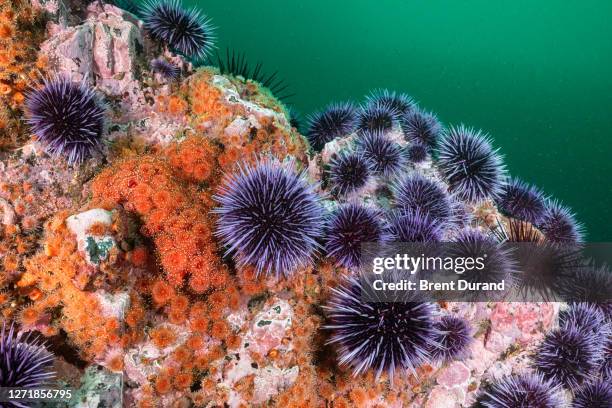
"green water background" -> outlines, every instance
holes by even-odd
[[[186,0],[202,9],[217,25],[218,45],[222,52],[228,47],[244,52],[253,63],[261,61],[269,71],[278,70],[297,95],[289,100],[301,112],[307,114],[332,101],[351,99],[358,102],[373,88],[385,87],[409,93],[425,108],[436,112],[445,124],[464,124],[480,128],[490,133],[501,150],[511,174],[535,184],[573,208],[587,228],[589,241],[610,241],[612,237],[609,227],[612,215],[612,1],[543,0],[539,1],[443,0],[276,1]]]

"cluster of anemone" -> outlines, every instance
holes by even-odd
[[[145,27],[153,38],[166,44],[172,49],[177,51],[186,56],[195,59],[201,59],[207,56],[214,46],[214,30],[208,18],[197,9],[187,9],[182,6],[179,0],[148,0],[142,7],[141,12]]]
[[[105,121],[106,107],[93,89],[89,87],[84,83],[75,83],[63,76],[45,80],[42,87],[34,90],[27,95],[26,101],[27,121],[32,131],[50,155],[63,158],[71,164],[78,164],[89,158],[96,152],[100,151],[102,147],[102,138],[105,128]]]
[[[273,273],[277,275],[289,275],[297,269],[310,263],[319,247],[318,239],[321,235],[321,226],[323,214],[318,196],[307,182],[303,174],[295,172],[292,165],[284,165],[274,160],[270,159],[261,161],[254,166],[248,165],[241,167],[237,173],[231,175],[221,187],[214,199],[220,204],[214,211],[219,217],[216,234],[227,249],[227,254],[234,254],[239,265],[253,265],[258,272]]]
[[[53,362],[53,356],[40,341],[32,336],[32,332],[27,332],[26,334],[16,333],[14,324],[7,327],[6,322],[3,322],[0,334],[0,387],[30,388],[47,386],[55,376],[55,374],[52,368]]]

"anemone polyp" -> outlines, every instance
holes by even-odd
[[[400,115],[397,109],[388,101],[378,101],[375,103],[370,103],[360,109],[358,116],[358,129],[363,132],[373,131],[384,132],[391,130],[398,120]]]
[[[439,156],[440,169],[448,181],[450,190],[466,201],[473,202],[480,202],[488,198],[496,198],[500,195],[505,172],[505,167],[497,150],[493,149],[489,136],[481,132],[462,125],[458,127],[451,127],[441,142],[438,150]]]
[[[171,48],[183,54],[188,57],[198,59],[206,57],[214,47],[214,31],[209,18],[204,15],[197,9],[185,9],[178,0],[147,0],[144,4],[141,11],[145,27],[154,38],[165,43]]]
[[[393,91],[386,89],[378,89],[371,92],[366,98],[367,105],[374,106],[378,104],[382,104],[390,106],[398,112],[398,115],[406,115],[413,111],[416,107],[416,104],[412,98],[406,94]]]
[[[52,368],[53,362],[53,356],[40,341],[34,338],[31,332],[16,334],[14,324],[8,328],[4,321],[0,334],[0,387],[30,388],[41,387],[46,385],[55,377],[55,373]]]
[[[566,327],[553,330],[547,334],[545,338],[538,348],[534,360],[535,367],[545,378],[570,389],[575,390],[586,382],[595,374],[601,363],[603,345],[595,336],[572,327]]]
[[[442,185],[416,172],[414,172],[402,178],[392,186],[392,190],[394,198],[394,203],[396,207],[414,211],[418,211],[429,216],[441,223],[447,223],[451,221],[452,211],[451,196],[444,189]]]
[[[331,160],[329,170],[329,184],[332,191],[337,195],[342,196],[356,192],[366,186],[371,179],[374,171],[374,164],[361,153],[357,152],[345,152],[339,154]]]
[[[373,163],[375,172],[385,177],[393,177],[398,175],[404,170],[406,163],[406,156],[401,146],[397,143],[389,139],[384,133],[377,131],[369,131],[361,133],[357,143],[357,148],[368,159]]]
[[[544,215],[546,198],[542,192],[535,187],[529,185],[518,179],[512,179],[503,185],[499,196],[496,201],[500,211],[506,215],[515,218],[537,225]]]
[[[446,315],[436,322],[435,326],[438,332],[434,337],[439,346],[435,347],[431,350],[431,355],[434,360],[445,362],[464,358],[468,355],[470,345],[472,341],[472,328],[466,320],[456,316],[450,315]]]
[[[329,142],[336,138],[348,135],[355,131],[357,124],[357,108],[352,102],[343,102],[341,103],[334,103],[329,105],[322,110],[311,115],[308,119],[308,129],[306,133],[306,137],[313,150],[319,151]]]
[[[339,265],[348,268],[356,268],[360,266],[361,262],[361,245],[367,243],[381,243],[386,241],[386,236],[385,227],[382,214],[375,208],[356,203],[350,203],[339,207],[334,213],[331,218],[326,229],[326,236],[325,251],[328,256],[334,258]]]
[[[158,58],[153,60],[152,60],[150,65],[152,71],[159,74],[164,78],[168,80],[175,80],[180,76],[181,72],[181,68],[163,58]]]
[[[434,114],[420,110],[414,110],[408,114],[401,117],[399,122],[403,133],[406,140],[415,143],[419,143],[429,149],[433,149],[437,146],[438,140],[442,132],[442,126],[437,118]]]
[[[318,240],[321,235],[321,225],[323,221],[323,211],[316,193],[306,180],[304,174],[295,172],[292,164],[284,165],[273,159],[265,159],[253,166],[247,165],[240,167],[236,173],[230,175],[214,197],[220,205],[212,211],[220,216],[217,223],[216,234],[227,248],[227,254],[233,254],[239,266],[253,265],[258,273],[262,272],[289,275],[297,269],[310,263],[319,246]]]
[[[34,90],[27,95],[26,106],[27,122],[34,133],[50,155],[64,158],[71,164],[77,164],[92,156],[94,152],[102,150],[102,138],[105,128],[105,122],[106,108],[94,90],[84,83],[77,84],[64,77],[58,77],[45,80],[42,88]]]
[[[558,408],[564,405],[564,400],[562,395],[560,386],[549,380],[544,379],[543,376],[535,373],[527,373],[529,374],[507,376],[500,379],[489,386],[477,400],[478,406],[482,406],[486,408]]]
[[[355,376],[362,374],[371,369],[375,371],[377,377],[386,371],[391,377],[396,370],[409,370],[414,372],[416,367],[430,358],[429,350],[438,346],[434,338],[437,332],[434,322],[437,311],[434,303],[419,301],[406,290],[393,301],[369,301],[363,297],[363,292],[369,290],[369,284],[362,285],[361,279],[352,276],[345,279],[340,286],[332,289],[331,299],[325,307],[329,321],[325,328],[333,332],[328,343],[335,345],[338,349],[340,365],[347,365],[351,367]]]
[[[583,241],[584,230],[583,226],[577,222],[574,215],[569,208],[565,207],[557,201],[548,201],[541,219],[538,226],[550,242],[565,244],[579,243]]]

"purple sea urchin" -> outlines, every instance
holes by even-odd
[[[492,384],[478,399],[478,406],[486,408],[558,408],[564,405],[560,387],[549,380],[545,380],[541,375],[530,373],[530,374],[507,376]]]
[[[431,149],[436,147],[442,130],[442,126],[435,115],[431,113],[419,110],[415,110],[410,113],[399,118],[402,131],[406,140],[414,143],[418,143]]]
[[[595,374],[601,363],[602,346],[595,337],[572,327],[556,329],[548,333],[538,348],[534,360],[535,367],[545,378],[570,389],[574,390],[587,381]]]
[[[196,9],[184,9],[178,0],[147,0],[142,9],[144,26],[156,40],[163,41],[171,48],[191,58],[204,58],[212,50],[214,41],[213,28],[208,18]]]
[[[349,102],[335,103],[328,106],[323,110],[312,115],[308,118],[308,129],[306,133],[306,137],[314,151],[319,151],[329,142],[336,138],[350,134],[356,129],[357,123],[357,109],[353,103]]]
[[[517,179],[511,179],[503,186],[500,194],[496,201],[501,212],[508,216],[537,225],[544,215],[545,207],[545,198],[542,192],[533,186],[531,186]]]
[[[329,171],[329,183],[332,191],[336,194],[340,196],[356,192],[365,186],[371,178],[373,171],[373,163],[361,154],[357,153],[342,153],[331,159]]]
[[[467,228],[460,231],[457,235],[454,242],[449,246],[448,255],[457,258],[467,258],[471,257],[474,259],[485,255],[482,268],[474,268],[464,271],[461,275],[461,279],[473,283],[493,282],[498,283],[504,281],[510,286],[513,283],[516,272],[516,265],[511,248],[508,246],[498,242],[490,236],[487,235],[474,228]],[[465,296],[471,296],[475,300],[489,301],[501,294],[494,291],[476,291],[472,293],[465,292]]]
[[[561,293],[564,300],[571,301],[588,302],[602,311],[605,317],[612,322],[612,273],[607,266],[597,266],[588,264],[584,266],[564,280],[564,284]]]
[[[429,350],[436,347],[435,338],[436,330],[434,326],[435,304],[415,300],[409,292],[405,291],[396,293],[397,298],[392,301],[365,301],[364,292],[372,288],[368,285],[363,285],[358,278],[348,277],[339,287],[332,289],[332,296],[326,308],[329,322],[325,327],[334,331],[328,343],[338,346],[339,364],[351,366],[355,376],[374,368],[377,376],[385,372],[392,376],[396,369],[414,371],[417,366],[429,358]]]
[[[386,241],[385,228],[381,214],[376,209],[358,204],[351,203],[339,207],[332,216],[326,229],[326,241],[325,248],[327,255],[335,259],[339,265],[348,268],[356,268],[360,265],[361,249],[362,243],[380,243]]]
[[[397,175],[404,169],[406,162],[404,152],[400,145],[390,140],[381,132],[372,131],[374,132],[366,132],[361,134],[358,143],[358,150],[363,153],[364,157],[370,160],[373,164],[373,168],[375,172],[386,177],[392,177]]]
[[[221,206],[213,210],[219,217],[216,234],[227,248],[227,253],[233,253],[239,265],[254,265],[258,273],[262,272],[289,275],[297,268],[310,262],[319,245],[316,240],[321,236],[321,225],[323,221],[323,213],[318,197],[302,174],[295,174],[292,165],[284,167],[279,163],[271,159],[262,161],[255,166],[248,165],[240,168],[236,174],[231,175],[215,197]]]
[[[415,110],[416,104],[411,97],[403,93],[399,93],[385,89],[378,89],[370,93],[370,95],[366,97],[367,105],[374,106],[382,104],[390,106],[396,110],[399,115],[405,115]]]
[[[610,335],[610,326],[606,321],[606,317],[601,309],[594,305],[584,302],[571,304],[569,308],[559,313],[559,324],[562,329],[569,330],[573,327],[587,335],[599,338],[603,341]]]
[[[467,321],[459,317],[450,315],[446,315],[436,322],[435,326],[438,332],[435,335],[435,339],[439,346],[432,349],[431,352],[432,358],[437,361],[446,362],[457,359],[462,359],[467,355],[472,338],[472,329]]]
[[[440,169],[448,181],[450,190],[458,195],[461,199],[472,202],[478,202],[488,198],[495,198],[499,196],[505,171],[501,158],[496,150],[492,148],[489,136],[481,132],[462,125],[458,127],[451,127],[441,143],[439,150]]]
[[[0,337],[0,387],[8,387],[31,388],[45,386],[56,375],[52,369],[53,357],[47,350],[39,340],[33,338],[31,334],[33,332],[15,334],[14,324],[9,327],[3,322]],[[26,405],[10,404],[7,406],[24,406]]]
[[[609,380],[601,379],[580,387],[575,393],[573,402],[571,408],[599,408],[612,407],[612,384]]]
[[[401,178],[393,187],[394,203],[396,207],[412,211],[419,211],[423,214],[427,214],[430,217],[443,224],[451,221],[452,213],[451,197],[445,191],[441,185],[430,179],[416,172]]]
[[[164,78],[168,80],[175,80],[179,77],[181,73],[181,69],[177,66],[170,62],[162,58],[158,58],[151,61],[151,70],[156,73],[158,73]]]
[[[412,143],[408,148],[408,160],[412,163],[420,163],[426,160],[428,155],[428,151],[427,147],[419,143]]]
[[[392,212],[389,217],[389,221],[388,225],[390,237],[394,242],[414,242],[429,243],[442,241],[444,230],[443,225],[426,214],[416,211],[401,209]]]
[[[538,227],[545,235],[550,242],[561,243],[580,243],[583,239],[583,226],[575,220],[574,214],[566,207],[555,201],[549,201],[546,206],[544,213]]]
[[[92,156],[95,151],[100,151],[102,144],[102,136],[105,125],[105,107],[93,89],[84,84],[77,84],[66,78],[60,77],[45,81],[43,87],[28,94],[26,102],[27,112],[27,121],[32,131],[43,145],[48,153],[54,156],[63,157],[71,164],[78,163]]]
[[[358,115],[358,129],[363,132],[373,131],[384,132],[391,130],[393,126],[397,121],[399,117],[399,112],[389,101],[379,101],[375,103],[370,103],[361,109]]]

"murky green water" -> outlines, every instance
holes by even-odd
[[[612,2],[606,0],[590,1],[494,1],[418,0],[290,1],[266,0],[253,1],[191,0],[212,17],[217,28],[220,50],[230,47],[246,53],[253,62],[262,61],[267,69],[279,71],[297,95],[290,100],[300,112],[308,113],[331,101],[349,99],[357,101],[372,88],[385,87],[408,92],[425,107],[436,112],[445,123],[463,123],[489,131],[506,157],[506,162],[512,174],[534,183],[572,207],[587,227],[589,241],[612,240],[612,196]]]

